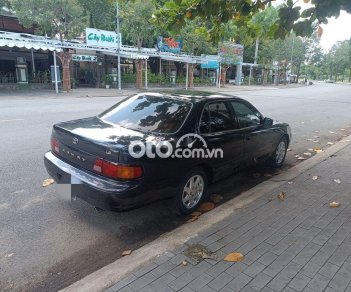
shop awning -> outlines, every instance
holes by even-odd
[[[39,50],[47,50],[52,51],[56,50],[58,52],[62,51],[62,49],[53,47],[53,46],[48,45],[41,43],[43,44],[37,43],[33,43],[28,41],[8,40],[4,39],[0,39],[0,47],[6,46],[11,48],[14,47],[30,49]]]

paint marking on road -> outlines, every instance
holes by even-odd
[[[0,120],[0,123],[10,122],[19,121],[24,121],[24,119],[9,119],[7,120]]]

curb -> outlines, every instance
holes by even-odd
[[[178,246],[184,243],[191,238],[202,232],[236,212],[237,209],[241,209],[262,196],[266,193],[272,191],[287,182],[292,180],[302,173],[307,171],[313,167],[327,159],[347,146],[351,144],[351,142],[346,141],[351,139],[351,134],[322,152],[280,174],[269,180],[263,182],[248,190],[231,200],[217,207],[213,210],[203,215],[197,220],[190,224],[185,224],[169,232],[162,235],[157,239],[136,250],[128,257],[121,258],[74,283],[60,291],[65,292],[87,291],[92,292],[101,291],[110,287],[128,275],[144,266],[160,255],[173,250]],[[196,229],[196,234],[193,233]]]

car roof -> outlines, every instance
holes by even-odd
[[[151,95],[160,96],[164,96],[170,98],[178,99],[182,99],[182,100],[194,103],[221,99],[219,100],[227,99],[231,99],[244,100],[236,96],[226,94],[211,92],[204,91],[190,90],[176,90],[170,91],[164,90],[166,91],[152,92],[146,92],[140,93],[138,94],[153,96]]]

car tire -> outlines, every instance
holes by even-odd
[[[200,168],[195,168],[186,175],[182,180],[175,199],[176,205],[176,210],[179,215],[187,215],[191,213],[196,210],[201,202],[205,197],[207,189],[207,177],[205,172]]]
[[[273,167],[276,168],[280,168],[283,164],[285,160],[286,154],[287,153],[288,141],[286,137],[285,136],[281,138],[274,152],[268,161],[268,164]]]

